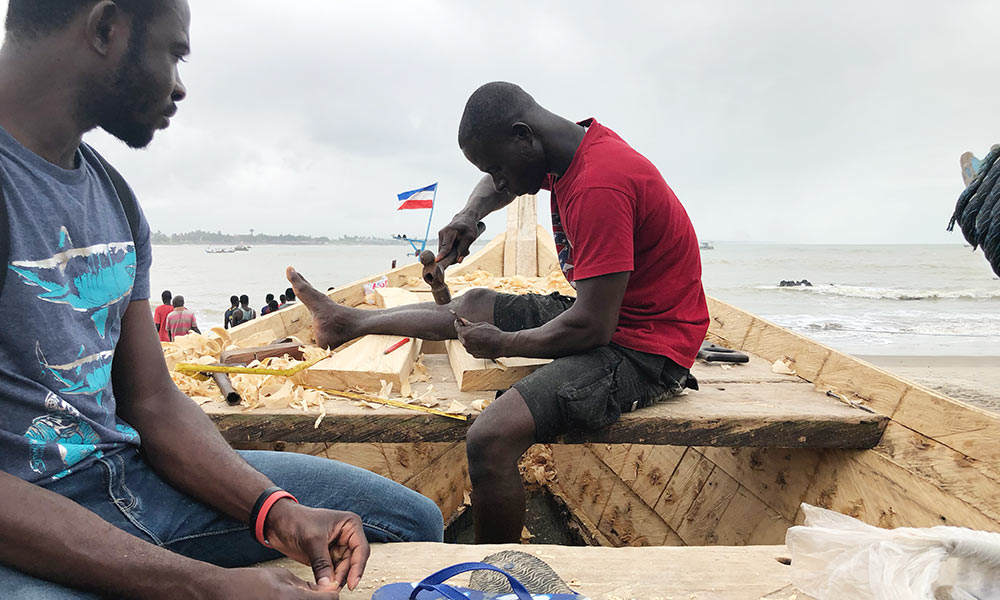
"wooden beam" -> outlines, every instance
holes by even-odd
[[[367,335],[295,377],[294,381],[299,384],[337,390],[350,390],[358,387],[370,392],[378,392],[384,382],[393,383],[393,389],[398,391],[403,381],[409,377],[421,346],[421,340],[414,338],[388,354],[384,352],[404,338],[386,335]],[[391,288],[384,291],[378,289],[379,304],[387,308],[420,302],[419,298],[411,292],[397,288]]]
[[[447,340],[445,344],[450,364],[461,391],[505,390],[524,377],[552,361],[548,359],[506,358],[499,359],[499,363],[493,360],[474,358],[458,340]]]
[[[446,278],[468,274],[480,269],[496,276],[501,275],[503,271],[506,234],[502,233],[493,239],[485,246],[465,259],[462,263],[449,267],[446,272]]]
[[[536,231],[537,250],[538,264],[538,275],[543,277],[547,276],[551,273],[561,269],[551,231],[538,224]]]
[[[539,275],[538,266],[538,258],[536,233],[538,226],[536,197],[532,195],[525,195],[517,198],[508,205],[507,212],[507,227],[504,251],[504,265],[503,276],[508,277],[517,275],[528,277],[535,277]]]
[[[658,444],[693,446],[737,446],[799,448],[870,448],[877,444],[888,419],[883,416],[862,411],[816,392],[806,383],[769,386],[765,397],[759,384],[728,384],[724,387],[704,386],[701,390],[623,415],[617,423],[598,431],[567,434],[560,439],[564,443],[592,442],[607,443]]]
[[[617,600],[628,598],[713,600],[810,599],[791,586],[791,567],[776,560],[789,555],[785,546],[603,548],[538,545],[468,545],[421,543],[373,544],[365,576],[357,590],[341,589],[340,600],[360,600],[370,598],[379,587],[390,583],[419,581],[432,572],[457,563],[483,560],[484,556],[505,550],[528,552],[546,563],[577,592],[594,600]],[[288,568],[303,580],[312,580],[311,568],[286,558],[260,566]]]

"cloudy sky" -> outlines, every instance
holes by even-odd
[[[1000,4],[992,2],[863,1],[821,2],[719,0],[711,2],[512,1],[496,3],[450,1],[191,0],[193,54],[181,72],[189,93],[172,125],[145,151],[135,153],[98,131],[87,138],[119,166],[138,193],[153,228],[169,233],[198,229],[319,235],[423,233],[426,211],[395,212],[396,193],[440,181],[434,231],[461,207],[480,174],[465,160],[455,142],[458,122],[467,96],[482,83],[499,79],[518,83],[551,111],[578,120],[594,115],[654,162],[687,208],[702,240],[850,243],[959,243],[961,235],[943,232],[962,185],[957,157],[968,149],[981,156],[1000,139],[1000,54],[995,43]],[[492,233],[503,229],[502,217],[486,221]]]

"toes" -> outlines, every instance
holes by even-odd
[[[323,303],[329,300],[325,295],[310,284],[292,267],[287,267],[286,272],[286,277],[291,284],[296,296],[309,308]]]

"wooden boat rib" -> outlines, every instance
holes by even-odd
[[[640,411],[608,431],[568,438],[545,449],[546,467],[556,474],[543,485],[563,502],[590,543],[612,546],[783,544],[786,528],[802,521],[802,501],[833,509],[882,527],[955,525],[1000,532],[1000,415],[946,397],[780,327],[711,297],[709,341],[752,354],[751,365],[723,371],[703,364],[696,368],[705,390],[686,397],[687,421],[665,408]],[[464,510],[468,479],[461,425],[433,416],[401,416],[390,410],[369,411],[363,432],[349,408],[330,410],[328,429],[291,424],[290,415],[207,406],[207,411],[236,447],[275,448],[326,456],[361,466],[399,481],[435,500],[448,520]],[[517,199],[508,212],[508,230],[448,274],[453,276],[481,269],[497,274],[547,274],[558,266],[550,235],[537,225],[533,198]],[[308,337],[310,319],[304,306],[292,306],[231,330],[234,340],[271,330],[276,338],[292,335]],[[391,286],[403,287],[420,272],[416,262],[331,291],[334,301],[353,306],[364,302],[363,284],[386,276]],[[811,412],[825,405],[838,419],[802,429]],[[427,343],[424,348],[436,370],[447,370],[441,344]],[[779,359],[791,367],[795,376],[777,376],[769,367]],[[738,387],[747,405],[724,406]]]

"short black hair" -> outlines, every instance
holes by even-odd
[[[15,37],[35,38],[61,30],[73,20],[79,12],[94,5],[99,0],[9,0],[5,26],[8,32]],[[163,7],[165,0],[115,0],[115,4],[125,12],[131,14],[138,29],[143,32],[149,20],[158,14]]]
[[[268,293],[265,299],[267,303],[270,303],[273,299],[274,301],[274,294]]]
[[[290,301],[294,301],[296,297],[293,288],[290,287],[286,289],[285,294],[286,298]]]
[[[161,294],[161,299],[163,304],[169,304],[171,303],[172,293],[168,290],[164,290]]]
[[[280,294],[279,296],[281,303],[286,303],[287,301],[287,299],[285,295],[284,294]]]
[[[249,296],[245,294],[244,294],[239,297],[239,301],[243,304],[248,304],[249,302]]]
[[[174,297],[172,301],[172,305],[175,307],[183,307],[185,301],[183,295],[179,295]]]
[[[485,139],[500,134],[514,122],[522,118],[536,104],[534,99],[520,87],[511,83],[498,81],[485,84],[480,87],[472,94],[467,102],[461,119],[458,136],[459,146],[463,147],[472,139]]]
[[[230,298],[231,304],[235,306],[239,303],[239,297],[233,294]]]

